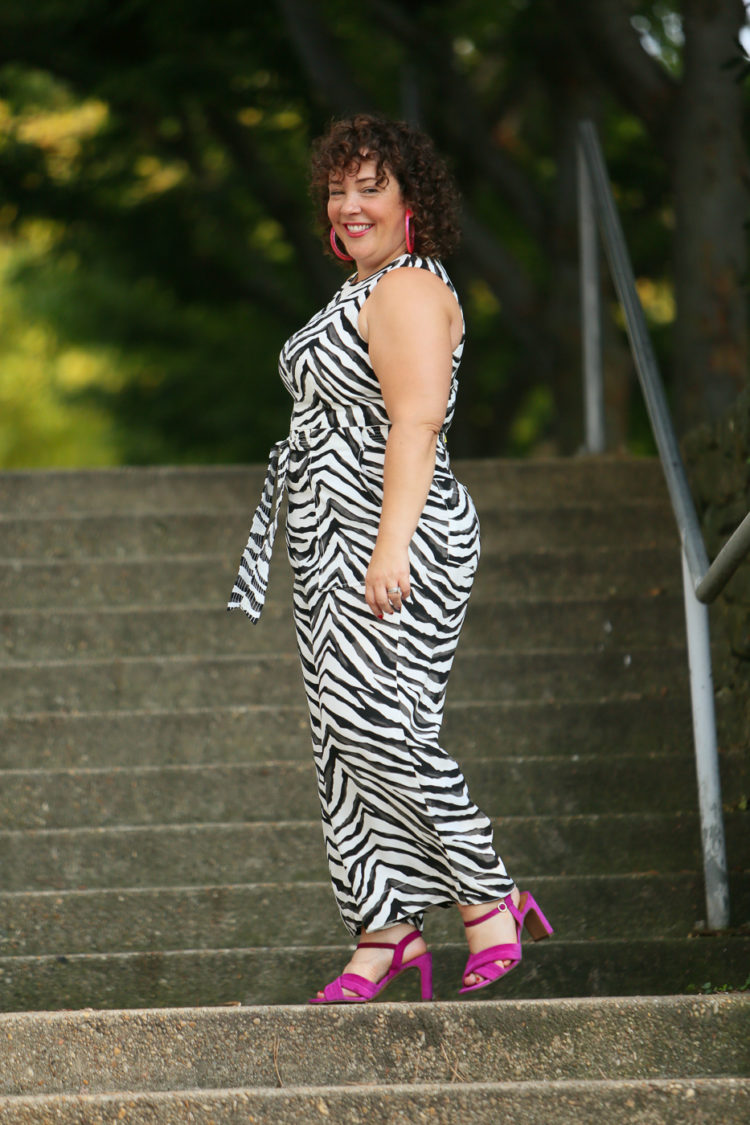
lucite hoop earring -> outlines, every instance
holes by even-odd
[[[407,252],[410,254],[414,253],[415,243],[413,225],[413,213],[411,209],[407,209],[405,213],[404,223],[405,227],[405,239]]]
[[[352,257],[344,253],[339,249],[334,228],[331,225],[329,238],[331,247],[336,257],[343,261],[350,262],[354,260]]]

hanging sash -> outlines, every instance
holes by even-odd
[[[259,620],[265,600],[269,579],[270,565],[281,503],[285,492],[290,450],[290,438],[286,438],[272,446],[261,498],[254,515],[247,543],[240,562],[239,571],[230,596],[227,609],[241,609],[255,625]]]

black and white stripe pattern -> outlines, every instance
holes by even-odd
[[[513,885],[493,847],[490,821],[472,802],[459,767],[439,746],[438,737],[447,683],[479,556],[479,526],[472,499],[452,474],[443,435],[438,441],[434,479],[410,547],[412,593],[399,612],[378,621],[364,602],[364,578],[376,537],[382,503],[383,469],[388,420],[378,381],[357,328],[360,310],[376,283],[390,268],[428,268],[454,290],[440,262],[411,255],[400,258],[365,282],[347,281],[330,303],[284,345],[280,373],[294,400],[290,437],[274,447],[267,480],[230,602],[256,621],[262,606],[279,503],[285,487],[289,497],[286,537],[294,578],[294,616],[310,715],[325,840],[335,896],[348,931],[377,930],[407,919],[419,924],[430,907],[487,901],[506,895]],[[453,376],[444,429],[453,417],[462,342],[453,355]]]

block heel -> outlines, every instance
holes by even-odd
[[[534,942],[539,941],[549,937],[555,932],[533,897],[529,892],[523,892],[519,901],[520,911],[525,927]]]

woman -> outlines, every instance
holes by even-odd
[[[409,967],[420,971],[423,998],[432,998],[431,957],[420,934],[425,910],[456,904],[465,923],[470,952],[461,992],[483,988],[520,963],[522,925],[537,939],[552,931],[530,895],[520,894],[493,849],[491,823],[472,802],[458,765],[437,745],[447,681],[479,556],[479,526],[472,500],[451,473],[444,436],[453,415],[464,334],[462,311],[439,256],[450,251],[457,239],[455,191],[428,138],[405,125],[362,114],[334,124],[314,148],[312,185],[334,254],[356,268],[330,302],[284,345],[279,371],[294,400],[290,437],[272,449],[268,478],[229,605],[257,620],[262,607],[281,496],[288,490],[287,546],[294,575],[294,617],[309,707],[325,840],[334,892],[345,926],[362,939],[343,973],[309,1002],[365,1002]]]

